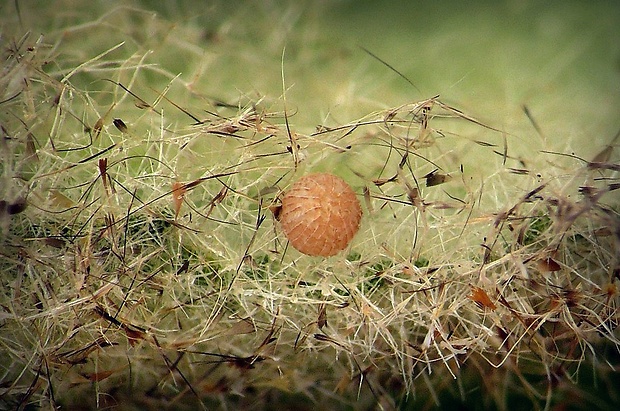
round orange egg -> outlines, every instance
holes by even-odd
[[[283,195],[279,219],[283,230],[291,245],[300,252],[313,256],[332,256],[345,249],[358,231],[362,214],[360,203],[351,187],[342,179],[334,175],[326,173],[308,174],[300,179]]]

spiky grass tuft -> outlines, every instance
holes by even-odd
[[[604,384],[613,384],[618,364],[618,288],[620,244],[617,138],[590,158],[547,149],[536,158],[522,154],[523,140],[434,97],[372,112],[352,121],[327,116],[315,129],[304,129],[302,110],[256,92],[236,95],[222,86],[225,101],[207,97],[195,85],[205,68],[196,59],[186,63],[196,79],[179,78],[174,70],[176,51],[154,43],[158,39],[203,57],[191,26],[175,37],[167,34],[173,25],[139,9],[118,8],[89,23],[59,23],[63,32],[50,37],[29,33],[3,37],[2,153],[0,195],[2,292],[0,299],[1,405],[6,408],[100,407],[193,409],[214,407],[260,409],[276,402],[283,406],[334,409],[449,404],[452,399],[508,409],[515,395],[526,399],[525,408],[540,408],[569,401],[562,396],[578,396],[599,405],[575,384],[593,374]],[[310,171],[331,171],[348,180],[363,201],[365,215],[360,231],[347,252],[327,259],[307,257],[289,247],[272,213],[283,190],[300,175]],[[133,31],[136,52],[128,53],[115,32],[102,42],[71,48],[78,33],[109,29],[111,22]],[[165,64],[152,64],[151,45]],[[143,39],[142,26],[151,27],[153,36]],[[478,398],[476,384],[482,384],[484,396]],[[214,40],[226,33],[210,33]]]

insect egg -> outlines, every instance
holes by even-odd
[[[358,231],[362,213],[360,203],[351,187],[342,179],[334,175],[326,173],[308,174],[300,179],[283,195],[279,219],[283,230],[291,245],[300,252],[313,256],[332,256],[345,249]]]

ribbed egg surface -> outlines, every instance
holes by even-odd
[[[345,249],[358,231],[362,213],[360,203],[351,187],[342,179],[334,175],[326,173],[309,174],[301,178],[287,191],[282,199],[282,206],[279,218],[283,230],[291,245],[302,253],[313,256],[332,256]]]

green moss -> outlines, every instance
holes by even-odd
[[[530,245],[538,242],[546,231],[551,226],[553,222],[549,216],[544,215],[540,214],[531,220],[528,227],[523,236],[523,245]]]

